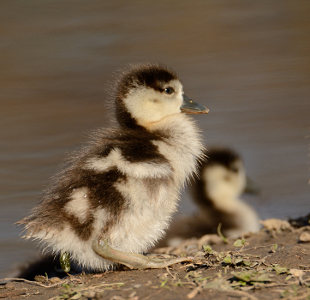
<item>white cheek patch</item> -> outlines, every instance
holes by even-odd
[[[182,87],[179,82],[173,81],[171,85],[174,85],[176,91],[173,95],[169,95],[160,92],[153,89],[142,86],[135,89],[123,100],[126,107],[132,116],[140,125],[145,126],[150,123],[157,122],[170,115],[180,113],[180,108],[182,104],[183,100],[182,95]]]
[[[243,164],[240,163],[239,166],[239,172],[237,182],[238,180],[238,189],[239,187],[238,191],[240,195],[241,194],[244,192],[246,185],[246,174],[245,169],[243,165]]]
[[[205,169],[202,175],[203,179],[207,183],[205,187],[205,192],[210,198],[213,202],[216,207],[223,210],[228,212],[234,210],[236,205],[235,201],[238,200],[237,196],[240,196],[239,189],[239,182],[234,182],[234,179],[231,183],[224,180],[225,176],[230,175],[228,171],[223,167],[219,165],[209,166],[209,167]]]
[[[77,217],[80,222],[83,223],[86,221],[88,215],[89,209],[89,202],[87,194],[88,190],[86,187],[84,187],[73,191],[70,197],[71,199],[64,207],[65,211]]]

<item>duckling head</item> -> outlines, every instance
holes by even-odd
[[[246,172],[242,161],[237,153],[230,149],[214,149],[207,152],[207,160],[202,164],[200,173],[204,188],[204,193],[207,194],[208,198],[213,200],[213,202],[218,202],[229,201],[240,196],[245,189],[246,185]]]
[[[153,124],[161,121],[168,117],[182,112],[193,113],[208,113],[208,109],[205,107],[196,103],[184,95],[183,90],[183,86],[175,73],[161,66],[153,65],[143,65],[134,68],[123,74],[118,84],[116,96],[116,113],[117,119],[121,126],[132,128],[140,127],[149,128]]]

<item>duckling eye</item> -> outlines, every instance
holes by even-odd
[[[174,89],[172,87],[168,87],[164,89],[164,91],[165,93],[170,95],[170,94],[174,93]]]
[[[238,173],[239,171],[238,167],[233,166],[232,168],[231,166],[231,171],[235,173]]]

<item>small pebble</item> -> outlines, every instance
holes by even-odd
[[[299,241],[301,242],[306,242],[304,243],[309,242],[310,242],[310,233],[308,232],[302,232],[300,236],[299,237]]]
[[[296,269],[290,269],[290,274],[291,274],[296,277],[301,277],[306,273],[302,270]]]
[[[4,286],[8,289],[15,289],[16,287],[16,286],[13,282],[9,282]]]
[[[34,278],[34,280],[38,282],[45,283],[48,281],[47,277],[42,275],[36,275]]]
[[[96,297],[96,292],[92,291],[85,291],[83,296],[84,296],[91,299]]]
[[[61,279],[57,277],[53,277],[49,279],[49,282],[53,284],[55,284],[61,282]]]
[[[260,222],[263,226],[266,229],[270,231],[278,231],[276,232],[287,230],[291,230],[292,228],[288,221],[284,220],[276,219],[267,219],[265,220],[261,220]]]

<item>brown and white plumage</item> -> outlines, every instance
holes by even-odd
[[[184,183],[195,170],[197,160],[204,154],[197,127],[191,118],[180,111],[183,101],[183,86],[174,73],[159,66],[149,65],[134,68],[124,74],[119,82],[115,98],[116,118],[120,127],[113,129],[99,129],[88,146],[73,156],[67,168],[54,177],[54,181],[41,202],[33,211],[31,215],[19,222],[25,224],[27,238],[37,239],[55,254],[62,252],[70,253],[72,260],[83,267],[94,270],[105,270],[113,266],[113,262],[103,258],[94,251],[93,246],[94,240],[106,240],[113,249],[131,253],[144,253],[161,237],[168,226],[172,214],[176,211],[180,189]]]
[[[227,236],[232,237],[236,237],[248,232],[255,232],[259,230],[260,226],[258,216],[254,209],[241,199],[241,195],[249,186],[249,182],[247,182],[246,173],[243,161],[237,153],[231,149],[227,148],[214,148],[207,152],[208,159],[203,162],[199,168],[200,180],[193,185],[193,199],[198,205],[200,210],[200,214],[212,224],[222,224],[222,229]]]

